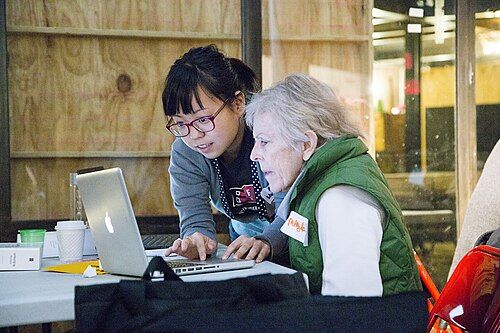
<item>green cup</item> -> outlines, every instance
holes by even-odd
[[[35,243],[43,245],[45,235],[46,231],[45,229],[23,229],[19,230],[22,245],[23,244],[30,244]]]

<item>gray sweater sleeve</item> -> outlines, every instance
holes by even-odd
[[[181,239],[196,232],[199,232],[216,241],[215,224],[212,215],[210,203],[210,180],[207,178],[210,173],[207,163],[202,156],[193,151],[183,143],[181,139],[177,139],[173,142],[169,169],[170,179],[170,186],[175,208],[179,211],[180,225],[180,233]]]
[[[267,226],[264,230],[262,234],[255,237],[257,239],[261,239],[266,241],[270,244],[271,248],[271,252],[269,258],[270,260],[275,256],[282,254],[287,248],[288,244],[288,236],[280,231],[281,227],[285,221],[276,215],[274,221]],[[286,194],[286,192],[274,193],[276,210],[277,210],[282,201]]]

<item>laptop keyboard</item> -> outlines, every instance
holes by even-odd
[[[149,235],[143,235],[141,236],[144,247],[147,250],[167,248],[171,246],[175,240],[179,238],[179,234],[153,234]]]

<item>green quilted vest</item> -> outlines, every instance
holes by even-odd
[[[321,293],[322,282],[323,262],[315,216],[316,205],[323,192],[335,185],[344,184],[354,186],[366,191],[376,198],[384,208],[386,216],[383,226],[383,233],[380,250],[380,259],[379,266],[382,279],[384,296],[402,292],[422,289],[416,264],[414,260],[411,241],[407,230],[403,223],[401,211],[382,173],[375,162],[367,152],[367,148],[360,139],[352,137],[343,137],[336,139],[330,140],[316,151],[304,167],[304,176],[291,193],[290,209],[309,219],[308,236],[308,246],[304,247],[301,242],[289,237],[290,258],[292,267],[307,274],[309,278],[310,291],[314,294]]]

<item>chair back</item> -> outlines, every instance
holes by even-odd
[[[419,273],[424,289],[430,297],[427,301],[428,312],[430,313],[433,307],[436,300],[440,298],[440,293],[417,253],[414,250],[414,256],[417,266]],[[434,326],[434,333],[446,333],[448,325],[441,325],[438,321]],[[450,328],[453,333],[462,333],[461,329],[453,325],[450,325]]]
[[[500,333],[500,289],[497,284],[497,288],[492,303],[485,316],[483,322],[483,332],[488,333]]]
[[[477,332],[488,331],[494,324],[498,317],[499,305],[494,303],[494,298],[498,299],[498,284],[500,272],[500,249],[486,245],[482,245],[474,248],[467,253],[459,263],[452,275],[444,287],[439,297],[430,312],[430,321],[427,328],[429,332],[436,320],[440,318],[465,330],[472,332]]]

